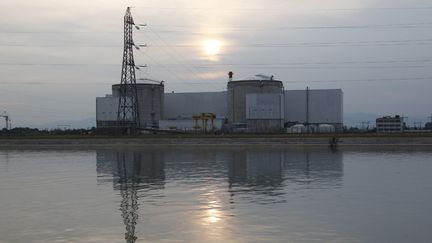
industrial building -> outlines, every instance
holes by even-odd
[[[136,83],[137,90],[139,113],[139,120],[142,127],[159,127],[159,122],[162,118],[164,106],[164,86],[163,81],[159,83]],[[120,90],[120,84],[112,85],[112,94],[107,95],[104,97],[96,97],[96,123],[98,128],[112,128],[117,126],[119,102]]]
[[[385,116],[381,118],[377,118],[376,121],[376,128],[377,132],[403,132],[404,130],[405,125],[404,118],[398,115],[393,116],[395,117],[389,116]]]
[[[275,79],[271,76],[258,75],[243,79],[233,80],[231,74],[227,86],[227,91],[215,92],[164,93],[164,83],[137,83],[140,128],[157,128],[162,130],[197,131],[213,131],[263,133],[285,132],[288,127],[301,124],[305,127],[307,132],[319,131],[319,127],[333,127],[325,131],[337,131],[343,128],[343,94],[341,89],[328,89],[312,90],[308,88],[304,90],[284,90],[283,82]],[[112,94],[96,98],[96,116],[98,128],[114,127],[117,121],[119,98],[118,85],[112,85]],[[213,118],[208,118],[208,114],[214,114]]]

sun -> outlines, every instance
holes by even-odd
[[[215,56],[221,53],[222,42],[218,40],[214,39],[210,39],[203,42],[203,47],[206,55],[211,56]]]

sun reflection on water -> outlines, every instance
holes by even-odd
[[[208,215],[207,219],[209,223],[216,223],[220,221],[221,220],[220,215],[220,211],[219,211],[215,209],[208,209],[207,211]]]
[[[203,211],[202,220],[201,224],[205,225],[223,224],[224,213],[222,209],[221,210],[222,206],[221,201],[218,197],[216,192],[215,191],[211,191],[207,193],[206,192],[205,197],[209,199],[202,207]]]

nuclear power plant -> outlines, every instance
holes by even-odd
[[[295,133],[318,132],[325,133],[341,131],[343,127],[343,94],[341,89],[312,90],[308,88],[301,90],[285,90],[284,82],[276,79],[272,76],[260,75],[236,79],[233,72],[229,72],[226,91],[215,92],[165,93],[164,82],[155,80],[145,79],[137,83],[135,73],[136,67],[133,56],[133,47],[137,48],[132,38],[133,27],[140,29],[135,24],[128,7],[124,19],[124,47],[121,83],[112,85],[112,94],[96,98],[96,110],[97,130],[102,131],[118,131],[129,133],[140,133],[144,131],[177,132],[205,132],[242,133],[277,133],[286,132]]]
[[[142,129],[151,129],[190,132],[218,131],[231,132],[273,133],[290,131],[294,133],[311,132],[333,132],[342,129],[343,123],[343,94],[341,89],[313,90],[308,89],[302,90],[284,90],[283,82],[261,75],[244,79],[236,80],[230,79],[227,84],[227,91],[215,92],[164,93],[164,83],[137,83],[139,122]],[[97,128],[102,129],[111,129],[117,126],[119,99],[119,85],[115,83],[112,87],[112,94],[96,98]]]

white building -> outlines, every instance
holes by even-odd
[[[403,117],[397,115],[393,117],[389,116],[385,116],[381,118],[377,118],[376,121],[376,126],[377,132],[384,132],[382,133],[389,132],[402,132],[404,131],[404,127],[405,125]]]

